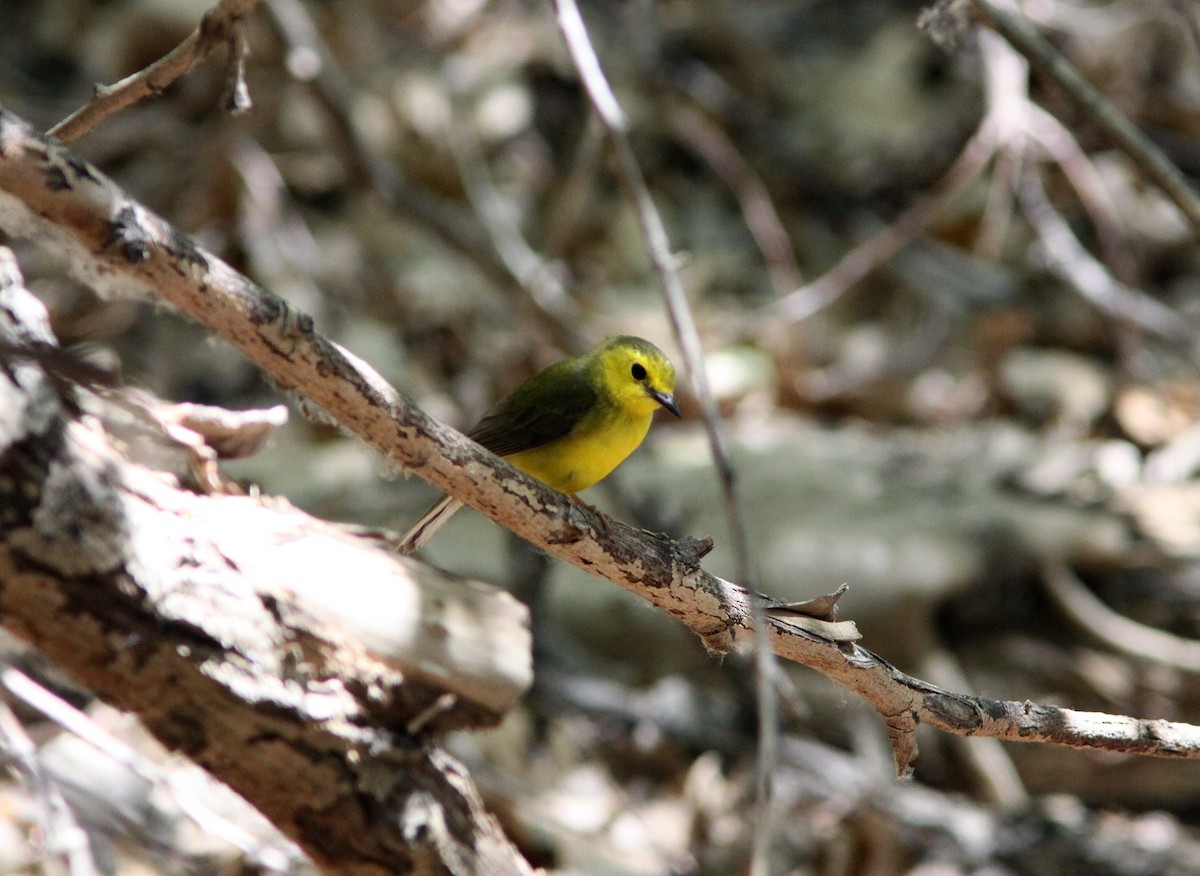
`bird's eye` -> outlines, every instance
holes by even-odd
[[[647,372],[644,366],[640,363],[635,362],[631,368],[631,374],[634,379],[638,381],[644,380],[647,376]]]

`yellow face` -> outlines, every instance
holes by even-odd
[[[633,417],[647,417],[661,406],[679,416],[679,410],[674,400],[675,368],[660,350],[644,340],[624,336],[610,339],[597,350],[597,363],[600,373],[600,379],[608,396]]]
[[[601,480],[639,446],[649,430],[654,412],[661,407],[679,415],[673,396],[675,372],[669,360],[649,342],[634,337],[624,336],[610,339],[586,355],[588,379],[603,398],[565,437],[528,451],[505,457],[514,465],[561,491],[577,492]]]

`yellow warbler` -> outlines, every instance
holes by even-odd
[[[468,434],[474,441],[557,490],[573,494],[600,481],[638,447],[647,433],[654,413],[660,406],[680,416],[674,397],[675,369],[658,347],[636,336],[612,337],[586,354],[563,360],[524,381],[490,410]],[[402,538],[398,550],[409,554],[425,543],[462,504],[447,495],[437,502]]]

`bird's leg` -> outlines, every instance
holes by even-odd
[[[609,517],[592,505],[581,499],[577,493],[568,494],[575,504],[577,508],[585,509],[591,512],[599,520],[600,526],[600,531],[606,533],[609,528]]]

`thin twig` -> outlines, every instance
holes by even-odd
[[[229,60],[226,68],[225,81],[222,98],[222,104],[226,111],[235,114],[249,111],[253,106],[245,76],[245,69],[248,47],[244,34],[239,28],[227,37]]]
[[[1094,163],[1068,129],[1053,115],[1031,102],[1029,106],[1029,132],[1045,149],[1062,170],[1092,222],[1105,263],[1110,265],[1115,277],[1127,283],[1137,275],[1137,265],[1127,241],[1119,226],[1119,210]]]
[[[662,294],[693,390],[699,400],[715,467],[719,474],[726,517],[732,535],[739,579],[748,587],[756,580],[745,522],[737,492],[736,471],[729,456],[719,412],[708,381],[699,336],[676,267],[665,226],[650,193],[627,134],[628,122],[603,72],[575,0],[554,0],[559,27],[581,80],[615,151],[619,174],[632,198],[647,250],[659,279]],[[776,668],[767,635],[757,635],[755,649],[760,730],[758,766],[759,803],[763,810],[755,836],[754,872],[765,872],[769,842],[771,785],[778,744],[778,712],[774,679]],[[755,630],[766,631],[766,622],[756,597],[750,597],[752,622]]]
[[[988,116],[996,125],[1000,155],[989,196],[989,206],[1004,203],[1004,217],[1009,215],[1013,194],[1021,177],[1030,140],[1038,141],[1062,169],[1095,226],[1101,249],[1117,276],[1123,280],[1135,275],[1135,265],[1127,243],[1119,228],[1118,211],[1094,164],[1061,122],[1029,98],[1029,62],[998,34],[982,28],[978,33],[988,105]],[[1001,238],[996,223],[986,220],[993,213],[989,209],[980,240],[985,252],[999,252]]]
[[[526,241],[513,214],[513,207],[497,189],[468,120],[459,113],[450,119],[444,133],[456,162],[467,196],[491,241],[494,250],[513,276],[542,310],[553,315],[569,333],[576,348],[582,348],[583,341],[575,327],[579,325],[581,315],[578,307],[557,275],[555,265],[546,262]]]
[[[986,184],[986,197],[974,246],[976,256],[990,262],[1000,261],[1004,246],[1010,232],[1015,209],[1013,193],[1026,159],[1026,150],[1023,143],[1009,143],[1003,148],[997,146],[995,162]]]
[[[997,119],[1001,134],[999,148],[1003,151],[998,174],[1002,179],[1005,202],[1009,205],[1021,175],[1024,154],[1031,138],[1036,139],[1059,165],[1075,190],[1093,222],[1102,251],[1119,278],[1127,279],[1135,274],[1135,265],[1127,243],[1119,228],[1118,211],[1094,164],[1079,145],[1075,138],[1060,121],[1030,99],[1029,62],[999,34],[987,29],[979,29],[978,36],[984,66],[989,115]]]
[[[736,474],[728,453],[720,416],[708,382],[699,335],[681,283],[665,226],[649,192],[639,164],[626,134],[627,120],[605,78],[574,0],[555,0],[559,25],[587,92],[615,151],[621,178],[628,188],[635,207],[648,253],[658,276],[665,303],[693,390],[699,400],[714,460],[720,476],[729,524],[734,539],[739,573],[744,581],[753,581],[751,556],[743,518],[736,497]]]
[[[225,106],[243,110],[250,104],[244,80],[244,46],[240,32],[242,21],[258,4],[260,0],[220,0],[217,4],[204,15],[199,26],[173,50],[154,63],[110,86],[97,85],[93,99],[50,129],[48,133],[66,143],[74,141],[116,113],[141,100],[160,94],[177,79],[187,73],[221,47],[229,48]]]

